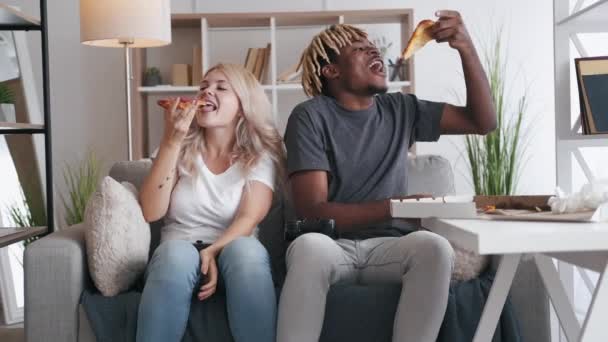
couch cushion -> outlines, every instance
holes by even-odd
[[[391,341],[394,317],[400,296],[400,285],[384,285],[364,286],[340,284],[332,286],[327,298],[324,324],[320,341],[325,342],[341,341],[358,342],[366,342],[370,341],[385,342]],[[438,342],[467,342],[472,340],[480,316],[492,283],[493,274],[487,273],[471,281],[451,284],[446,313],[439,333]],[[139,293],[131,292],[108,298],[85,290],[82,302],[99,342],[132,340],[135,335],[137,309],[140,297]],[[207,301],[203,302],[193,299],[187,329],[182,342],[233,342],[229,327],[225,303],[225,292],[221,289]],[[493,342],[517,342],[522,341],[519,330],[509,299],[507,299],[496,330]]]
[[[151,159],[143,159],[136,161],[120,161],[114,164],[110,169],[109,176],[120,182],[126,181],[132,184],[139,190],[142,184],[145,177],[149,172],[152,165]]]
[[[454,178],[452,169],[448,160],[443,157],[435,155],[419,155],[417,156],[408,158],[408,194],[425,193],[431,194],[437,196],[441,196],[454,193]]]
[[[86,228],[85,237],[87,256],[90,274],[97,288],[106,296],[113,296],[128,289],[145,270],[148,260],[148,255],[150,244],[150,229],[148,223],[144,219],[137,198],[137,192],[131,184],[127,183],[120,184],[110,177],[104,177],[97,190],[91,197],[87,204],[84,220]]]
[[[114,164],[109,171],[109,176],[120,182],[126,181],[134,185],[139,190],[146,176],[149,172],[152,165],[152,159],[142,159],[135,161],[121,161]],[[150,223],[150,229],[151,233],[150,244],[149,257],[151,257],[154,251],[160,242],[160,232],[163,225],[163,218]]]

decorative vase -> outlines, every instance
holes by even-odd
[[[393,82],[402,81],[406,81],[407,79],[407,75],[406,70],[407,72],[406,64],[400,59],[394,64],[389,64],[388,68],[389,80],[389,81]]]
[[[144,80],[144,86],[156,86],[162,83],[162,80],[160,74],[146,74]]]

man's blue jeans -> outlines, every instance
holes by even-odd
[[[196,249],[190,242],[178,240],[169,240],[162,243],[155,251],[146,271],[144,288],[139,307],[137,330],[137,341],[148,342],[161,341],[165,342],[180,341],[185,331],[192,300],[199,300],[192,294],[199,291],[200,255]],[[217,260],[219,272],[226,290],[227,309],[231,332],[236,342],[252,341],[261,342],[275,342],[277,309],[276,296],[271,274],[268,252],[257,239],[250,237],[241,237],[233,241],[222,250]]]

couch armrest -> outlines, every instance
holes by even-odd
[[[85,250],[84,233],[84,224],[78,224],[50,234],[41,239],[34,242],[26,248],[24,258],[25,276],[25,336],[27,342],[40,341],[57,341],[76,342],[78,337],[78,306],[83,290],[91,284],[89,277]]]

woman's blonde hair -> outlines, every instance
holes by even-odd
[[[205,77],[210,73],[214,71],[222,72],[238,97],[242,114],[239,118],[236,127],[236,141],[232,154],[232,163],[240,163],[245,175],[247,175],[260,159],[263,154],[267,153],[272,160],[276,171],[277,186],[283,186],[285,181],[285,165],[286,155],[282,139],[273,122],[271,111],[271,105],[262,87],[253,74],[240,65],[220,63],[211,68],[205,73]],[[180,161],[187,171],[194,175],[194,161],[197,156],[205,151],[204,134],[204,129],[197,124],[193,124],[185,138],[180,153]]]

